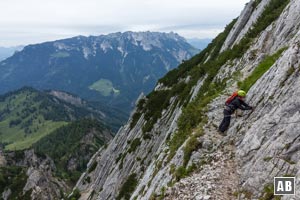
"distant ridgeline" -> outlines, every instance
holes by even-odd
[[[114,106],[120,108],[128,113],[132,108],[136,99],[141,92],[147,93],[151,91],[159,78],[185,60],[189,58],[197,52],[197,49],[188,44],[185,39],[174,33],[130,32],[123,33],[115,33],[107,35],[84,37],[80,36],[72,38],[39,44],[26,46],[22,51],[16,53],[12,56],[0,63],[0,94],[23,87],[25,85],[40,89],[51,89],[67,91],[89,100],[101,102],[102,104]]]

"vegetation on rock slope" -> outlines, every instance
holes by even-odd
[[[109,141],[112,137],[111,133],[107,130],[109,129],[100,122],[95,120],[86,119],[81,120],[73,122],[67,125],[61,127],[37,142],[33,146],[37,154],[42,155],[47,155],[53,159],[56,165],[57,170],[56,173],[59,176],[65,179],[69,179],[71,182],[75,183],[79,177],[82,172],[86,169],[86,165],[91,157],[98,149]]]

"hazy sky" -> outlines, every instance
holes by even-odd
[[[105,34],[113,32],[136,31],[160,31],[167,32],[174,31],[187,38],[213,38],[234,18],[238,16],[246,4],[250,0],[0,0],[0,46],[8,46],[35,43],[81,35],[87,36]]]

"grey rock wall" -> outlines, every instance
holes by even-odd
[[[188,167],[203,160],[209,161],[186,178],[181,180],[173,186],[168,187],[168,183],[174,178],[170,172],[171,168],[181,166],[183,162],[183,150],[184,144],[180,147],[173,158],[167,163],[168,149],[167,139],[173,135],[177,128],[177,121],[183,109],[178,105],[174,104],[176,97],[172,99],[169,107],[163,111],[161,119],[155,124],[153,129],[150,133],[152,137],[146,140],[141,139],[141,144],[134,152],[126,154],[123,159],[118,157],[126,152],[135,138],[143,138],[142,127],[145,122],[143,115],[131,130],[129,126],[130,120],[127,125],[120,129],[116,136],[106,149],[99,150],[89,163],[89,169],[93,162],[97,161],[97,166],[94,171],[85,173],[77,185],[82,195],[81,199],[115,199],[128,176],[134,173],[138,174],[138,184],[130,199],[150,199],[155,194],[162,194],[162,188],[167,188],[166,197],[168,199],[245,199],[257,199],[264,195],[264,187],[272,184],[274,176],[292,175],[296,177],[298,187],[300,182],[300,80],[299,76],[300,66],[300,1],[292,0],[277,20],[266,28],[257,38],[242,58],[236,59],[223,65],[215,79],[221,80],[226,78],[228,86],[221,95],[216,98],[209,104],[207,114],[208,122],[204,127],[205,136],[198,138],[203,147],[192,153]],[[225,136],[219,135],[216,129],[223,117],[223,106],[226,99],[234,90],[238,89],[237,82],[249,76],[258,65],[267,55],[271,55],[284,47],[285,50],[279,58],[272,66],[249,90],[246,101],[257,108],[252,112],[245,111],[240,118],[233,116],[230,128]],[[263,0],[254,10],[252,6],[253,2],[248,3],[225,42],[222,51],[239,42],[263,11],[263,8],[271,1]],[[204,81],[200,79],[191,92],[191,100],[196,96]],[[295,197],[284,197],[281,199],[300,199],[300,189]],[[229,192],[219,193],[215,191],[221,188],[227,188]],[[158,85],[155,90],[163,90],[168,89],[162,85]],[[91,182],[87,184],[84,180],[90,175]],[[119,167],[122,162],[124,167]]]
[[[233,43],[234,43],[241,32],[243,30],[249,19],[252,15],[252,13],[254,9],[254,2],[253,0],[246,4],[246,5],[244,9],[241,13],[237,20],[237,21],[230,32],[223,45],[221,49],[221,52],[231,47]]]
[[[54,162],[48,157],[44,158],[38,157],[32,149],[24,150],[24,155],[23,155],[17,159],[15,157],[15,153],[13,152],[3,154],[3,158],[5,165],[2,165],[6,167],[16,166],[23,167],[26,171],[27,179],[24,188],[20,188],[23,194],[13,194],[16,195],[24,195],[26,192],[31,191],[31,196],[29,197],[33,200],[48,200],[57,199],[61,198],[61,192],[65,191],[65,192],[70,190],[69,186],[65,182],[54,176],[55,166]],[[10,195],[15,192],[8,187],[2,194],[2,199],[11,199]]]
[[[235,124],[229,132],[233,135],[241,135],[237,143],[237,157],[239,161],[241,176],[240,178],[243,186],[252,192],[261,191],[266,184],[276,176],[292,175],[296,176],[299,172],[299,153],[298,149],[299,141],[298,141],[300,129],[300,102],[299,93],[300,95],[299,85],[300,81],[299,76],[300,56],[299,47],[299,41],[292,45],[263,77],[253,86],[249,92],[249,98],[251,103],[257,106],[255,110],[247,120],[246,122],[242,121]],[[295,63],[289,62],[293,57],[297,58]],[[294,68],[294,72],[288,75],[290,68]]]

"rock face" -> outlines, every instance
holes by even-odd
[[[240,16],[235,24],[232,29],[225,41],[221,50],[222,51],[231,47],[241,33],[244,27],[247,23],[248,22],[250,17],[254,15],[252,15],[254,8],[254,1],[250,1],[242,12]]]
[[[43,200],[62,199],[66,198],[71,189],[79,178],[80,174],[86,169],[86,164],[97,150],[113,138],[112,134],[101,122],[88,119],[83,120],[71,123],[51,133],[32,145],[30,150],[6,151],[4,153],[0,152],[0,194],[5,199],[24,199]]]
[[[183,179],[165,192],[165,198],[163,198],[167,200],[180,199],[189,199],[204,200],[215,199],[230,200],[235,199],[234,192],[238,185],[238,178],[236,172],[236,166],[231,157],[231,150],[228,150],[226,155],[223,151],[217,151],[210,155],[211,162],[204,164],[197,172],[196,170],[192,176]]]
[[[233,45],[238,43],[245,35],[261,15],[264,10],[265,6],[269,4],[270,0],[266,0],[262,1],[257,5],[256,4],[257,1],[252,0],[247,4],[246,4],[245,8],[242,12],[237,21],[224,43],[221,51],[222,51],[233,46]]]
[[[254,27],[259,17],[266,14],[265,10],[271,5],[280,4],[282,9],[277,17],[254,37],[241,57],[236,56],[221,63],[222,58],[212,54],[218,46],[213,47],[199,56],[197,62],[194,58],[186,64],[195,65],[185,70],[193,70],[189,77],[184,70],[174,82],[185,83],[191,83],[195,71],[216,58],[220,65],[214,77],[207,74],[192,83],[196,83],[189,92],[184,93],[189,99],[186,104],[178,102],[180,95],[175,95],[170,99],[169,103],[162,111],[150,131],[145,131],[145,125],[154,118],[156,113],[152,112],[152,118],[148,116],[149,112],[143,112],[139,115],[133,114],[127,125],[121,128],[116,136],[106,149],[99,150],[90,161],[87,172],[83,174],[76,186],[81,192],[81,199],[136,199],[260,199],[273,199],[273,177],[278,176],[296,176],[296,187],[300,188],[300,139],[299,135],[300,127],[300,87],[299,71],[300,67],[300,1],[296,0],[286,1],[262,0],[249,3],[227,35],[219,49],[223,51],[228,50],[224,56],[234,51],[234,45],[238,44],[248,31]],[[246,100],[251,105],[255,106],[254,112],[244,111],[241,117],[233,116],[230,127],[225,136],[217,134],[217,128],[223,117],[223,106],[226,99],[232,92],[238,88],[237,82],[245,83],[246,77],[253,77],[257,79],[250,84]],[[194,119],[198,115],[205,115],[206,119],[193,126],[188,135],[175,151],[174,156],[170,156],[173,151],[172,140],[184,138],[186,133],[181,130],[182,124]],[[151,95],[143,98],[139,102],[152,102],[159,91],[171,91],[175,84],[165,84],[161,81]],[[197,95],[201,97],[211,97],[205,108],[194,115],[194,113],[207,99],[199,99]],[[210,96],[204,96],[219,85],[226,83],[226,87]],[[280,199],[300,199],[300,190],[296,189],[296,196],[284,196]],[[258,76],[257,70],[267,66],[266,71]],[[144,104],[138,103],[135,113],[139,113]],[[208,87],[207,82],[208,77],[211,88],[208,92],[201,94]],[[191,118],[181,118],[186,114],[190,114]],[[195,105],[188,111],[189,105]],[[98,165],[93,169],[93,162]],[[129,190],[128,184],[134,189]],[[129,177],[136,177],[134,181]],[[124,194],[125,188],[128,193]],[[188,150],[193,147],[192,151]]]
[[[176,121],[180,114],[180,108],[177,108],[173,113],[169,111],[165,111],[160,121],[156,124],[154,128],[148,135],[148,139],[143,139],[142,127],[145,122],[145,118],[141,117],[133,129],[130,129],[130,123],[119,130],[119,131],[115,139],[108,145],[107,149],[103,149],[98,152],[90,162],[89,169],[93,162],[98,163],[96,169],[92,172],[84,174],[76,186],[78,188],[82,191],[82,200],[90,196],[91,197],[101,199],[113,199],[117,197],[120,188],[128,176],[129,175],[135,173],[145,174],[144,179],[140,182],[144,182],[140,187],[145,187],[152,175],[154,170],[158,170],[154,158],[158,155],[165,158],[166,154],[159,154],[166,148],[165,143],[166,137],[173,132],[176,127]],[[156,184],[161,184],[160,181],[163,180],[167,183],[171,177],[167,177],[169,176],[161,170],[159,176],[151,181]],[[136,139],[142,143],[132,150],[132,142]],[[87,183],[83,180],[90,176],[91,183]],[[149,198],[152,193],[150,189],[145,198]],[[174,163],[178,162],[182,162],[179,160],[175,160]],[[146,187],[144,192],[148,191]],[[96,193],[100,190],[99,194]]]
[[[39,157],[35,154],[33,150],[27,150],[23,152],[17,152],[5,153],[4,157],[5,157],[7,165],[2,165],[8,170],[11,166],[14,170],[17,168],[24,170],[24,178],[19,178],[21,177],[20,173],[17,177],[9,177],[14,179],[13,184],[5,186],[5,189],[2,194],[2,199],[9,199],[13,198],[12,195],[17,196],[20,198],[45,200],[56,199],[62,198],[64,194],[60,191],[69,191],[69,186],[63,181],[54,176],[55,166],[54,162],[48,157],[44,158]],[[18,188],[14,188],[14,184],[18,184]]]
[[[52,160],[48,158],[44,160],[38,159],[33,150],[23,152],[25,155],[25,162],[30,163],[30,167],[27,169],[27,173],[28,178],[25,186],[22,191],[25,192],[32,190],[31,195],[31,199],[50,199],[61,198],[61,194],[60,191],[67,191],[68,189],[67,184],[57,178],[55,178],[53,172],[55,168],[55,164]]]

